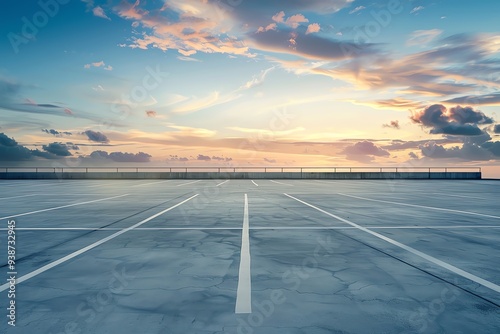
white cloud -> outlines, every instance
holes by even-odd
[[[418,7],[414,7],[411,11],[410,14],[418,13],[419,12],[425,8],[426,7],[420,6],[416,6]]]
[[[318,23],[314,23],[309,25],[308,26],[306,33],[307,34],[319,32],[320,30],[321,29],[319,24]]]
[[[93,11],[94,16],[109,20],[111,20],[106,14],[103,9],[99,6],[93,8],[92,13]]]
[[[349,14],[353,14],[362,10],[366,9],[366,7],[364,6],[359,6],[355,8],[349,12]]]
[[[417,30],[413,32],[407,42],[407,45],[411,46],[418,45],[425,46],[423,45],[427,44],[443,33],[443,31],[438,29],[432,29],[430,30]]]

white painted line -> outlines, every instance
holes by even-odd
[[[245,203],[244,204],[244,213],[242,233],[242,241],[240,257],[239,277],[237,291],[235,313],[252,313],[251,298],[251,278],[250,259],[249,236],[249,227],[248,204],[248,197],[246,193],[244,196]]]
[[[90,250],[129,231],[134,229],[159,216],[181,205],[198,196],[198,193],[185,200],[171,207],[149,217],[127,228],[125,228],[111,235],[83,248],[68,255],[60,259],[50,263],[40,268],[20,277],[16,279],[16,285],[38,275],[73,258]],[[9,288],[9,283],[0,286],[0,292],[5,290]]]
[[[229,180],[225,180],[227,181],[224,181],[216,185],[216,187],[220,186],[221,185],[227,183],[225,182],[229,182]]]
[[[500,293],[500,286],[486,280],[461,269],[436,258],[419,251],[411,247],[394,240],[390,238],[354,223],[348,220],[335,215],[306,202],[285,193],[286,196],[327,215],[350,225],[360,230],[370,234],[389,243],[407,251],[428,261],[433,263],[454,273],[477,283],[496,292]]]
[[[104,201],[122,197],[130,195],[131,194],[124,194],[122,195],[116,196],[95,200],[82,202],[71,204],[56,207],[38,210],[19,214],[9,216],[1,217],[0,216],[0,220],[5,219],[23,216],[39,213],[49,211],[70,207],[82,205],[87,204]]]
[[[171,182],[173,180],[167,180],[163,181],[159,181],[142,184],[130,186],[133,187],[140,187],[150,185],[154,185],[163,183],[167,182]]]
[[[276,181],[272,180],[269,181],[277,184],[278,184],[290,186],[294,186],[291,184],[289,184]]]
[[[369,226],[368,229],[440,229],[500,229],[500,226],[476,225],[459,225],[457,226]],[[356,227],[348,226],[266,226],[260,227],[249,227],[249,230],[344,230],[357,229]],[[100,230],[105,231],[115,231],[123,229],[121,228],[80,227],[25,227],[19,228],[19,227],[15,230],[32,231],[96,231]],[[242,230],[242,227],[156,227],[154,228],[137,228],[133,231],[150,231],[173,230]],[[6,228],[0,228],[0,231],[4,231],[9,230]]]
[[[369,201],[385,203],[406,206],[422,208],[449,212],[464,214],[493,218],[500,219],[500,216],[497,216],[484,214],[473,212],[465,211],[450,209],[434,207],[425,206],[405,203],[380,200],[379,200],[367,198],[351,195],[344,194],[342,193],[337,193],[340,195],[353,198]]]
[[[187,185],[199,182],[202,180],[198,180],[196,181],[190,182],[177,185],[175,186],[180,186]]]
[[[5,200],[19,198],[34,196],[36,196],[36,194],[30,194],[28,195],[24,195],[9,197],[4,197],[0,198],[0,200]]]
[[[469,199],[478,199],[485,200],[487,199],[482,197],[466,196],[458,195],[443,193],[432,193],[435,194],[444,196],[457,197]]]
[[[254,185],[258,187],[258,184],[252,180],[251,181]]]

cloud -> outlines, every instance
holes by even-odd
[[[241,97],[241,95],[232,93],[230,94],[221,95],[219,92],[213,92],[209,95],[201,98],[193,97],[190,99],[183,101],[172,106],[170,111],[176,113],[189,113],[194,112],[213,107],[219,105],[224,104],[237,99]]]
[[[421,152],[423,156],[433,159],[457,159],[469,161],[486,161],[500,158],[500,142],[487,142],[480,145],[472,143],[465,143],[461,146],[455,146],[448,148],[434,143],[430,143],[421,147]]]
[[[282,11],[277,13],[273,16],[272,15],[272,20],[278,23],[284,23],[285,13],[286,12]]]
[[[75,146],[68,147],[67,144],[54,142],[47,145],[42,146],[44,150],[50,153],[61,157],[72,156],[71,152],[69,152],[69,148],[74,148]]]
[[[38,158],[53,159],[58,159],[62,157],[71,156],[69,149],[73,149],[77,146],[71,145],[67,145],[60,143],[52,143],[47,145],[43,145],[44,152],[37,149],[33,150],[29,149],[26,147],[17,143],[14,139],[9,137],[3,133],[0,133],[0,161],[7,162],[11,162],[30,161]]]
[[[195,62],[202,62],[201,60],[191,57],[181,56],[179,56],[176,58],[182,61]]]
[[[275,23],[271,23],[269,24],[265,27],[262,26],[258,28],[257,32],[263,32],[271,30],[276,30],[277,28],[277,24]]]
[[[72,135],[72,133],[71,132],[63,131],[58,131],[54,129],[42,129],[42,132],[53,135],[57,137],[60,137],[64,135]]]
[[[109,142],[109,138],[108,140],[107,136],[100,132],[90,130],[86,130],[86,131],[82,133],[85,134],[88,138],[90,141],[102,143],[107,143]]]
[[[303,15],[301,14],[295,14],[286,19],[286,20],[284,23],[294,29],[295,29],[302,23],[306,23],[310,21]]]
[[[417,30],[413,32],[407,42],[407,45],[412,46],[418,45],[422,46],[429,43],[443,33],[443,31],[438,29],[433,29],[429,30]]]
[[[151,118],[155,118],[157,116],[157,112],[156,111],[148,110],[149,111],[145,111],[147,117]]]
[[[248,81],[242,86],[237,90],[245,90],[253,88],[257,86],[260,86],[264,81],[266,77],[269,73],[275,69],[275,67],[272,67],[261,71],[258,75],[255,75],[252,79]]]
[[[387,128],[400,129],[400,125],[398,120],[393,120],[395,121],[389,121],[391,122],[387,124],[383,124],[383,127]]]
[[[228,157],[211,156],[213,157],[210,159],[218,161],[223,161],[228,162],[233,160],[232,158]]]
[[[425,8],[426,7],[421,6],[417,6],[413,8],[410,12],[410,14],[418,13],[419,12]]]
[[[276,163],[277,161],[275,159],[263,158],[264,161],[270,163]]]
[[[370,141],[365,140],[356,143],[352,145],[346,147],[341,153],[345,154],[347,159],[357,161],[363,162],[367,162],[372,161],[374,157],[387,157],[391,154],[386,150],[376,145]]]
[[[198,160],[205,161],[211,161],[211,160],[210,156],[199,154],[196,159]]]
[[[95,62],[83,65],[85,69],[89,69],[92,67],[101,68],[101,67],[105,70],[111,71],[113,68],[112,66],[108,65],[106,65],[104,61],[98,61],[100,62]]]
[[[106,14],[103,9],[99,6],[96,6],[98,7],[93,8],[92,13],[93,11],[94,16],[102,18],[109,20],[111,20]]]
[[[498,124],[494,125],[493,133],[494,132],[496,134],[500,134],[500,124]]]
[[[409,152],[409,157],[412,159],[417,159],[419,158],[417,154],[413,152]]]
[[[364,6],[358,6],[356,7],[352,10],[348,13],[350,14],[353,14],[363,10],[367,8]]]
[[[321,29],[320,25],[318,23],[314,23],[309,25],[306,31],[306,35],[312,33],[316,33],[320,31]]]
[[[315,34],[305,34],[305,32],[297,31],[293,32],[285,30],[270,30],[265,32],[256,33],[249,35],[255,47],[266,51],[289,54],[295,54],[306,58],[326,60],[335,60],[348,59],[357,56],[372,54],[377,52],[374,44],[366,43],[361,44],[331,39],[319,36]]]
[[[475,136],[484,134],[484,131],[479,128],[478,125],[491,124],[493,123],[493,119],[485,115],[483,112],[474,110],[470,107],[463,107],[459,106],[448,109],[444,106],[439,104],[435,104],[423,109],[419,111],[413,111],[410,119],[415,123],[420,124],[424,127],[431,128],[430,133],[433,134],[442,134],[468,136]]]
[[[132,162],[143,163],[150,162],[151,155],[147,154],[148,153],[141,152],[134,154],[135,153],[114,152],[108,153],[104,151],[94,151],[88,156],[83,158],[89,158],[95,160],[109,160],[122,163],[128,162]]]
[[[476,95],[468,95],[455,98],[444,101],[447,103],[454,104],[464,104],[475,105],[500,106],[500,93],[490,93],[492,94]]]

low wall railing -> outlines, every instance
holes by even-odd
[[[131,167],[125,166],[122,167],[0,167],[0,173],[21,172],[39,173],[43,172],[62,173],[80,172],[80,173],[109,172],[133,172],[137,173],[142,172],[182,172],[186,173],[191,172],[232,173],[241,172],[278,172],[282,173],[289,172],[298,172],[303,173],[312,172],[331,173],[380,172],[378,173],[387,172],[428,172],[426,173],[438,172],[477,172],[481,173],[481,167],[289,167],[225,167],[202,167],[198,166],[192,167],[181,167],[177,166],[171,167],[139,167],[135,166]]]

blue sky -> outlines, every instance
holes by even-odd
[[[354,0],[293,0],[289,1],[257,0],[171,0],[157,1],[44,0],[38,1],[8,1],[1,15],[0,66],[0,158],[4,164],[66,164],[77,165],[129,163],[243,165],[393,165],[427,166],[436,165],[497,165],[500,159],[498,108],[500,104],[500,32],[498,28],[499,1],[403,0],[374,1]]]

